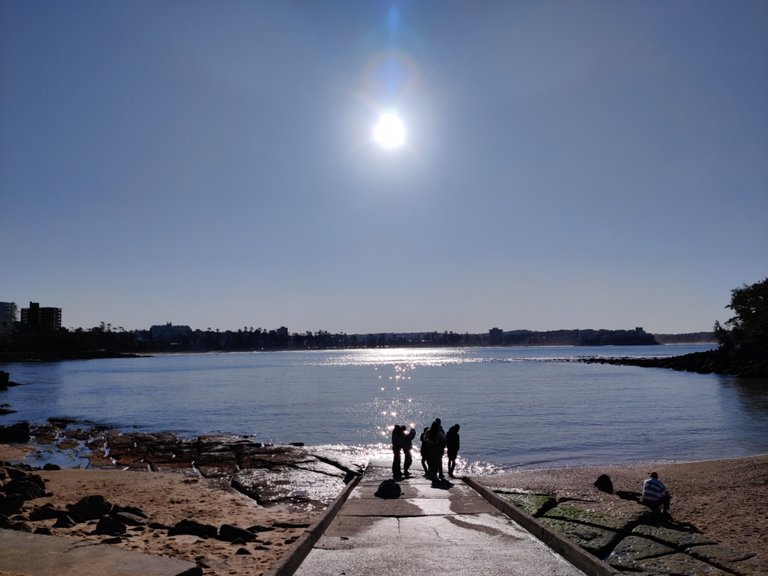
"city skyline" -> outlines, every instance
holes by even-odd
[[[63,326],[90,328],[104,322],[130,330],[168,322],[225,330],[253,327],[355,333],[447,331],[481,333],[492,327],[537,330],[644,327],[649,333],[700,333],[729,318],[730,290],[765,278],[768,248],[768,108],[768,5],[763,2],[529,2],[491,3],[394,1],[309,3],[91,1],[54,3],[7,0],[0,7],[0,300],[63,308]]]

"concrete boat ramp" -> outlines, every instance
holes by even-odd
[[[554,575],[558,576],[614,574],[607,566],[570,544],[547,532],[538,538],[491,503],[494,496],[470,481],[452,479],[448,482],[434,483],[423,476],[422,471],[393,485],[391,481],[391,462],[384,460],[371,461],[362,479],[351,484],[328,512],[327,518],[310,527],[303,539],[269,576],[376,576],[433,576]]]
[[[362,477],[356,476],[322,516],[312,524],[267,576],[445,576],[510,576],[574,576],[578,575],[605,576],[615,573],[608,566],[557,535],[469,479],[452,479],[448,482],[434,483],[419,473],[396,483],[391,481],[391,461],[373,460]],[[76,539],[42,536],[0,529],[0,574],[35,576],[60,576],[65,574],[127,576],[204,576],[204,570],[190,562],[138,553],[106,546],[80,543]]]

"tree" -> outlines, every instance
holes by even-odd
[[[728,331],[717,322],[715,328],[720,344],[738,349],[758,347],[764,347],[768,341],[768,278],[749,286],[745,285],[732,291],[731,302],[727,307],[734,311],[735,315],[724,324],[731,330]]]
[[[758,367],[760,371],[764,370],[768,361],[768,278],[749,286],[747,285],[732,290],[731,301],[727,308],[733,310],[734,316],[725,322],[725,327],[716,321],[714,329],[721,351],[740,364],[746,363]]]

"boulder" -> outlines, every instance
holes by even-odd
[[[192,535],[207,539],[208,538],[216,538],[218,530],[215,526],[200,523],[194,520],[184,519],[168,530],[168,536],[183,535]]]
[[[75,521],[72,517],[67,514],[61,514],[56,521],[53,526],[55,528],[70,528],[76,525]]]
[[[117,535],[123,534],[128,530],[125,524],[119,520],[110,516],[104,516],[99,521],[96,527],[96,533],[100,534]]]
[[[25,443],[29,442],[31,436],[30,431],[30,426],[28,422],[20,422],[9,426],[0,426],[0,443]]]
[[[7,496],[16,495],[22,496],[25,500],[29,500],[45,496],[45,485],[43,480],[40,476],[30,474],[13,479],[3,487]]]
[[[49,503],[39,507],[34,508],[29,514],[30,521],[37,521],[58,518],[63,514],[63,512],[55,509],[53,505]]]
[[[21,509],[25,500],[23,496],[19,494],[13,494],[5,496],[0,495],[0,514],[7,516],[18,513]]]
[[[143,526],[148,524],[148,519],[146,516],[135,514],[131,512],[119,510],[120,511],[112,511],[111,517],[121,522],[126,525],[133,526]]]
[[[92,495],[83,498],[75,504],[66,506],[71,514],[83,520],[94,520],[109,514],[114,506],[101,495]]]
[[[223,541],[232,542],[239,540],[243,542],[249,542],[256,539],[256,535],[248,530],[243,528],[228,524],[220,525],[218,538]]]

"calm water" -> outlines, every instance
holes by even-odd
[[[3,367],[19,385],[1,394],[0,403],[9,403],[18,413],[2,417],[1,424],[24,420],[42,422],[53,416],[111,425],[125,430],[172,431],[184,436],[220,432],[248,435],[260,441],[353,446],[373,451],[386,448],[392,424],[401,422],[421,429],[439,416],[446,427],[460,422],[462,439],[461,465],[470,472],[485,472],[520,467],[636,462],[646,460],[693,460],[768,453],[768,382],[651,369],[570,362],[573,358],[588,356],[667,356],[702,350],[709,346],[655,346],[651,347],[404,349],[175,355],[133,359],[117,359],[34,364],[7,364]]]

